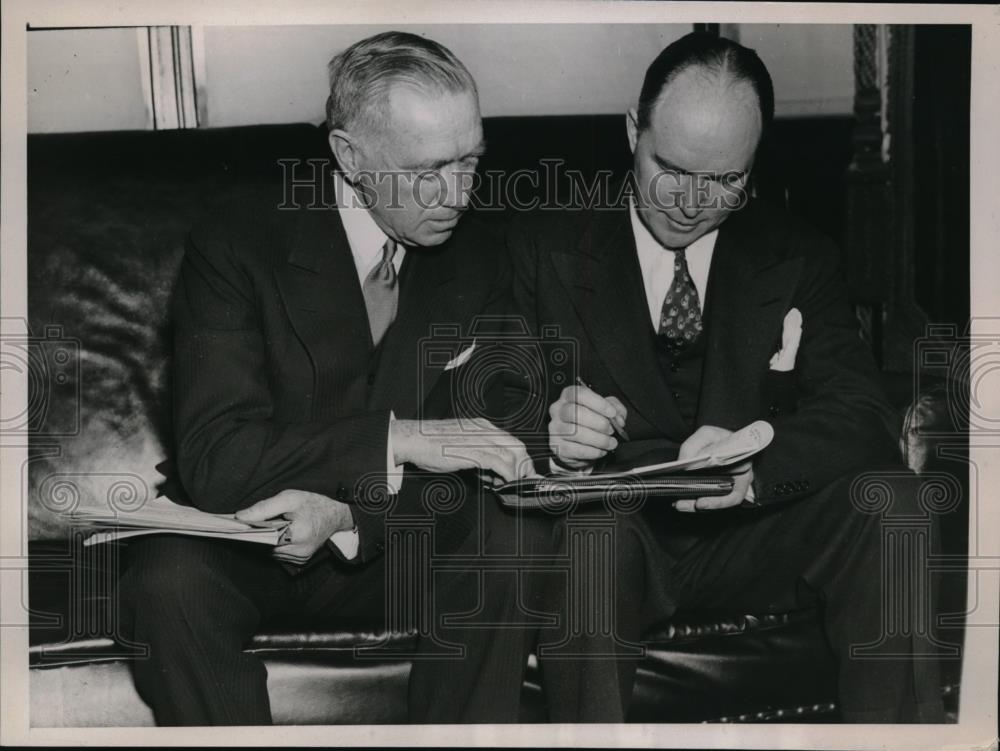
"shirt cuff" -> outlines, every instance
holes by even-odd
[[[582,476],[591,474],[593,470],[593,465],[582,470],[573,470],[562,466],[556,463],[554,459],[550,457],[549,460],[549,471],[551,475],[558,476]]]
[[[391,494],[398,494],[400,489],[403,475],[403,465],[395,465],[394,460],[394,448],[392,442],[392,424],[396,419],[394,413],[390,410],[389,424],[387,433],[386,450],[386,481]],[[341,530],[331,535],[329,539],[340,551],[346,560],[353,560],[358,554],[360,543],[360,536],[356,525],[352,530]]]
[[[396,418],[394,412],[390,411],[387,440],[386,444],[387,448],[386,463],[386,481],[390,492],[395,495],[399,493],[402,481],[404,467],[394,463],[394,449],[392,441],[392,426]]]
[[[329,539],[341,552],[346,560],[352,560],[357,556],[359,548],[359,534],[356,527],[350,530],[341,530],[333,534]]]

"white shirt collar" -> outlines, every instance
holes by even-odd
[[[649,231],[639,217],[633,199],[629,202],[630,218],[652,323],[658,329],[663,301],[673,282],[674,253],[664,248]],[[704,310],[710,266],[718,233],[717,228],[699,238],[686,248],[685,254],[688,266],[688,270],[699,296],[699,303]]]
[[[383,249],[388,237],[375,221],[368,210],[364,208],[353,187],[339,174],[334,174],[335,191],[339,213],[351,250],[359,280],[363,283],[369,272],[381,261]],[[393,259],[393,266],[399,271],[405,252],[404,246],[399,244]]]

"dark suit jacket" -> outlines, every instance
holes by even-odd
[[[871,355],[858,336],[856,322],[848,303],[833,243],[789,216],[753,202],[728,218],[719,229],[704,304],[707,347],[695,426],[713,425],[735,430],[756,419],[768,419],[775,428],[775,440],[755,461],[755,489],[759,504],[806,495],[865,462],[898,459],[893,433],[895,417],[880,388]],[[680,414],[657,361],[635,244],[627,208],[592,212],[541,213],[518,222],[510,231],[515,309],[535,332],[545,325],[558,324],[560,336],[574,341],[579,375],[601,394],[619,396],[628,409],[627,429],[634,445],[623,443],[619,451],[632,450],[650,440],[668,455],[693,431]],[[795,371],[795,412],[781,412],[768,377],[768,360],[780,347],[783,317],[794,306],[803,313],[803,333]],[[551,405],[567,382],[564,376],[558,384],[550,380],[543,398]],[[536,445],[535,457],[548,463],[543,450]]]
[[[249,199],[191,232],[174,302],[175,345],[173,393],[178,473],[195,505],[212,512],[232,512],[287,488],[317,492],[351,504],[360,535],[359,561],[367,561],[384,550],[384,499],[378,484],[359,485],[385,475],[390,409],[399,419],[453,417],[453,371],[443,372],[446,362],[471,342],[468,329],[477,315],[503,312],[510,276],[502,244],[472,218],[465,218],[445,245],[408,250],[401,273],[398,315],[377,352],[373,350],[362,292],[344,230],[335,209],[276,210],[274,199]],[[396,507],[420,503],[406,479]],[[357,506],[361,491],[369,493],[368,504]]]

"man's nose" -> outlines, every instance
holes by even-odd
[[[697,196],[688,193],[679,203],[679,207],[685,219],[693,219],[699,214],[701,207],[697,205]]]
[[[441,201],[444,206],[457,209],[464,209],[469,204],[474,183],[475,172],[467,169],[455,167],[443,169],[441,174],[442,178],[441,184],[442,190]]]
[[[688,176],[684,183],[684,189],[678,202],[681,212],[686,220],[693,220],[704,210],[710,206],[706,204],[710,197],[704,189],[704,184],[698,176]]]

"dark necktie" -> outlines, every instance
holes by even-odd
[[[363,285],[363,293],[367,310],[373,345],[377,346],[393,321],[397,311],[398,296],[397,274],[392,261],[397,249],[397,243],[389,237],[383,247],[382,259],[365,278]]]
[[[693,343],[702,332],[702,318],[697,290],[689,273],[684,249],[674,250],[674,275],[672,284],[665,297],[661,310],[658,332],[674,349],[682,349]]]

